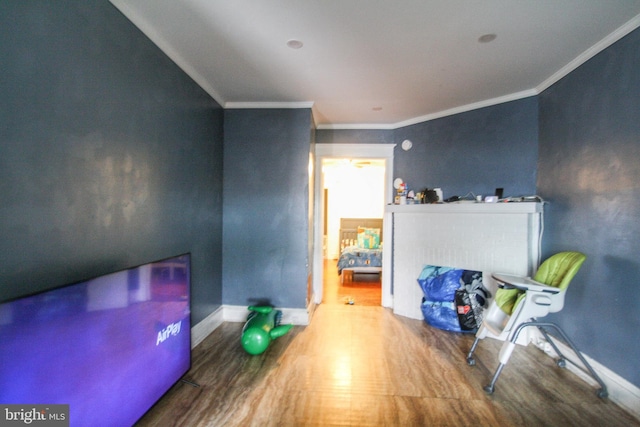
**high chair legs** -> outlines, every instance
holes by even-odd
[[[473,358],[473,354],[480,340],[480,338],[476,337],[470,350],[467,356],[466,360],[468,364],[468,365],[473,366],[475,365],[475,359]]]
[[[495,385],[502,371],[506,365],[512,353],[515,348],[519,333],[527,326],[536,326],[542,333],[546,340],[552,347],[559,357],[556,363],[558,367],[565,368],[567,359],[562,353],[552,339],[543,328],[548,327],[554,328],[571,348],[578,357],[588,372],[600,386],[596,393],[599,398],[608,398],[608,392],[605,384],[573,343],[559,326],[553,323],[532,321],[520,324],[515,330],[508,340],[504,342],[499,354],[499,364],[494,374],[490,383],[483,388],[488,394],[492,394],[495,389]],[[467,357],[467,363],[472,366],[476,364],[473,355],[480,338],[476,338]]]
[[[552,327],[561,335],[563,339],[571,348],[578,357],[584,366],[584,367],[592,377],[600,386],[596,393],[598,397],[603,399],[608,397],[608,393],[606,385],[594,370],[575,345],[558,325],[550,322],[543,323],[541,322],[530,322],[529,324],[537,326],[544,336],[546,340],[552,347],[559,357],[558,361],[556,363],[558,367],[565,368],[567,360],[551,338],[544,329],[544,327]],[[579,368],[581,367],[576,364],[573,364]],[[524,326],[528,326],[527,324],[523,324]],[[518,328],[517,333],[520,328]]]

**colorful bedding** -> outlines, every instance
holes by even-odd
[[[349,246],[343,250],[338,261],[338,271],[340,275],[343,269],[351,269],[365,267],[382,267],[382,248],[371,249],[363,248],[356,246]]]

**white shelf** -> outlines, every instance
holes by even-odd
[[[542,203],[532,202],[517,202],[479,203],[470,201],[468,202],[459,202],[436,204],[387,205],[385,209],[386,212],[397,213],[444,213],[448,212],[457,213],[487,213],[494,214],[505,213],[509,214],[518,213],[541,213],[543,208]]]

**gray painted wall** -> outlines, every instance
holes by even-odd
[[[515,196],[536,194],[536,163],[538,147],[538,105],[536,96],[525,99],[488,107],[392,130],[318,130],[317,144],[395,143],[394,160],[394,177],[401,177],[414,191],[438,187],[443,189],[445,198],[454,195],[463,196],[470,192],[482,195],[492,195],[498,187],[504,188],[504,196]],[[412,140],[413,146],[409,151],[401,150],[401,143],[406,139]]]
[[[580,250],[588,256],[587,260],[570,287],[563,312],[553,317],[576,342],[582,351],[636,385],[640,386],[638,363],[640,359],[640,287],[637,282],[640,274],[640,135],[640,31],[637,30],[595,57],[540,95],[540,150],[538,176],[538,191],[549,203],[545,216],[546,230],[543,248],[544,257],[561,250]]]
[[[311,135],[312,118],[310,109],[242,109],[224,111],[224,209],[223,232],[223,304],[245,305],[267,302],[277,307],[294,308],[306,308],[308,267],[309,199],[309,183],[308,162],[312,142]]]
[[[496,188],[504,188],[504,196],[535,195],[537,144],[538,134],[537,99],[532,97],[449,116],[395,130],[394,175],[404,180],[413,189],[419,191],[425,188],[442,188],[445,198],[455,195],[463,196],[470,192],[479,195],[494,195]],[[406,139],[412,140],[413,146],[408,152],[401,149],[401,142]]]
[[[320,129],[316,131],[316,143],[321,144],[391,144],[395,143],[395,130],[369,130],[365,129],[351,130],[334,130]]]
[[[106,0],[0,1],[0,92],[0,299],[15,297],[108,273],[116,270],[186,252],[192,252],[192,320],[195,324],[221,305],[222,179],[222,109]]]

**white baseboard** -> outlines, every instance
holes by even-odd
[[[246,322],[249,312],[247,306],[237,306],[223,305],[224,313],[224,322]]]
[[[318,306],[318,305],[312,297],[308,304],[307,308],[308,318],[308,322],[310,322],[312,318],[315,313],[315,311]]]
[[[223,311],[223,307],[221,306],[203,320],[198,323],[191,328],[191,348],[193,349],[218,327],[222,324],[224,320]]]
[[[305,326],[309,325],[310,321],[310,314],[308,309],[282,309],[283,313],[282,323],[286,324],[290,323],[294,325],[298,325]]]
[[[204,319],[191,328],[191,348],[194,348],[224,322],[244,322],[247,320],[248,310],[246,306],[237,306],[223,305],[216,310]],[[282,323],[286,324],[290,323],[296,325],[308,325],[310,320],[310,313],[309,309],[286,309],[279,309],[283,312]]]
[[[285,324],[304,325],[309,325],[309,314],[307,309],[277,308],[283,312],[281,323]],[[224,321],[233,322],[246,322],[249,311],[248,311],[247,306],[241,306],[223,305],[224,315]]]
[[[639,420],[640,420],[640,389],[606,367],[582,353],[582,355],[605,384],[607,388],[610,400],[623,408]],[[570,363],[567,363],[567,369],[589,384],[595,386],[599,387],[598,383],[587,373],[580,368],[584,366],[578,357],[569,346],[557,339],[554,343]],[[540,334],[541,339],[534,341],[534,344],[552,358],[557,358],[558,356],[550,345]]]

